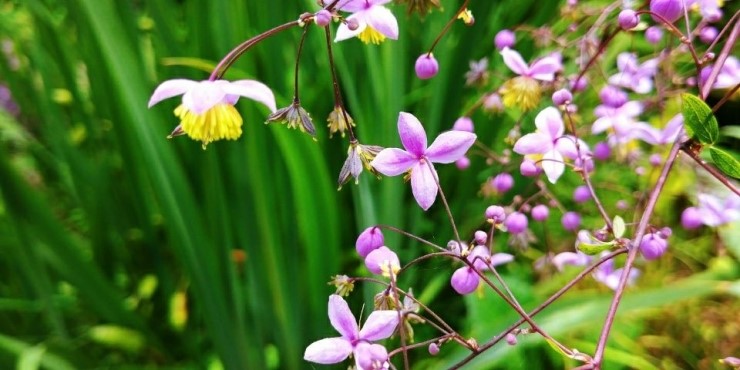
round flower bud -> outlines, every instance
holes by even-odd
[[[579,186],[574,190],[573,195],[574,202],[581,203],[588,201],[591,197],[591,193],[586,185],[581,185],[583,186]]]
[[[616,203],[616,208],[622,210],[624,210],[628,208],[628,203],[624,200],[618,200]]]
[[[474,234],[474,239],[475,243],[481,245],[485,245],[487,241],[487,237],[488,237],[486,232],[480,230],[476,230]]]
[[[467,156],[463,156],[455,162],[456,167],[460,170],[464,170],[468,168],[470,165],[470,161],[468,157]]]
[[[585,90],[588,84],[588,80],[586,76],[581,76],[579,79],[576,75],[577,80],[571,80],[569,84],[570,84],[570,89],[575,92],[579,92]]]
[[[451,285],[455,291],[459,294],[464,295],[474,292],[479,285],[480,279],[477,273],[467,266],[465,266],[456,270],[453,274],[451,278]]]
[[[484,110],[490,112],[499,113],[504,111],[504,107],[503,103],[499,94],[495,93],[491,93],[484,98],[483,105]]]
[[[353,19],[347,19],[345,22],[347,26],[350,31],[354,31],[358,29],[359,27],[359,23],[356,19],[352,18]]]
[[[657,167],[658,166],[662,163],[662,159],[661,155],[656,153],[657,154],[652,154],[649,158],[649,163],[653,166]]]
[[[521,164],[520,167],[520,172],[523,176],[530,177],[534,177],[539,175],[540,173],[540,169],[536,166],[535,162],[527,159],[524,159]]]
[[[507,47],[512,47],[516,40],[515,33],[507,29],[505,29],[500,31],[496,34],[494,39],[494,43],[497,49],[502,50]]]
[[[356,241],[356,249],[359,255],[364,258],[372,251],[384,245],[384,237],[380,228],[374,226],[365,229],[358,237]]]
[[[640,244],[640,251],[645,259],[649,260],[653,260],[658,258],[663,255],[666,250],[668,245],[666,240],[659,237],[653,233],[648,233],[643,239]]]
[[[330,24],[332,19],[332,15],[331,12],[325,9],[323,9],[318,11],[315,15],[315,21],[318,26],[324,27]]]
[[[504,208],[500,206],[494,205],[488,207],[485,211],[485,215],[486,219],[491,220],[492,220],[497,223],[499,223],[503,221],[506,217]]]
[[[634,10],[630,9],[624,9],[619,13],[618,18],[618,22],[621,28],[625,30],[629,30],[637,26],[639,22],[639,19],[637,14]]]
[[[468,117],[464,116],[459,118],[454,122],[452,130],[459,131],[474,132],[474,127],[472,119]]]
[[[547,219],[549,215],[549,209],[546,205],[540,204],[536,206],[531,210],[531,215],[534,220],[537,221],[543,221]]]
[[[703,223],[701,215],[699,211],[696,207],[688,207],[682,212],[681,219],[681,223],[684,229],[695,229],[701,227]]]
[[[703,42],[707,44],[711,44],[714,41],[718,34],[718,30],[715,27],[707,26],[701,29],[699,33],[699,39]]]
[[[672,230],[671,228],[666,226],[666,227],[661,228],[658,232],[658,234],[661,238],[665,239],[669,238],[672,234]]]
[[[581,218],[579,214],[575,212],[568,212],[563,215],[561,222],[564,229],[569,231],[573,231],[577,230],[580,226],[581,222]]]
[[[505,337],[507,344],[512,345],[512,346],[517,344],[517,340],[516,336],[511,333],[508,333]]]
[[[504,193],[511,189],[514,185],[514,181],[513,177],[509,174],[504,172],[499,174],[492,179],[490,183],[493,187],[499,193]]]
[[[593,157],[599,160],[606,160],[610,157],[611,153],[611,149],[607,143],[603,142],[599,142],[595,144],[593,153]]]
[[[433,77],[438,73],[439,69],[439,65],[437,61],[434,57],[432,53],[425,53],[420,56],[416,61],[415,66],[415,71],[418,78],[423,79],[429,79]]]
[[[431,342],[428,347],[428,351],[430,355],[435,356],[439,353],[440,349],[438,344],[434,342]]]
[[[569,90],[565,89],[562,89],[555,91],[552,96],[552,100],[555,105],[563,105],[571,102],[573,97],[572,98],[572,94]]]
[[[650,0],[650,11],[660,16],[668,22],[673,23],[684,14],[682,2],[685,0]],[[653,16],[653,18],[657,23],[662,21],[657,17]]]
[[[645,32],[645,39],[650,43],[655,44],[659,43],[662,38],[663,34],[663,29],[659,26],[652,26],[648,28],[647,28]]]
[[[603,104],[609,107],[618,108],[625,104],[628,100],[628,96],[625,92],[618,88],[610,85],[608,85],[603,88],[599,91],[599,96]]]
[[[400,262],[396,253],[385,246],[376,249],[369,253],[365,259],[365,264],[368,270],[374,274],[382,275],[386,273],[386,271],[393,271],[394,273],[400,269]]]
[[[512,212],[506,219],[504,223],[508,231],[513,234],[518,234],[523,232],[527,229],[528,225],[528,221],[527,217],[523,214],[519,212]]]

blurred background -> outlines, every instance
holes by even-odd
[[[399,177],[378,181],[365,172],[359,185],[349,184],[337,192],[336,179],[346,156],[347,140],[336,135],[330,140],[324,121],[334,106],[323,31],[311,27],[300,66],[301,101],[318,127],[318,141],[280,125],[263,125],[268,111],[248,100],[237,104],[245,122],[243,135],[238,141],[213,143],[204,151],[199,143],[185,138],[165,139],[178,122],[172,114],[177,98],[147,109],[148,97],[159,82],[173,78],[205,79],[220,58],[243,40],[318,8],[314,1],[158,0],[136,1],[66,0],[0,1],[0,366],[5,369],[287,369],[320,368],[302,361],[303,349],[314,340],[334,335],[326,311],[332,274],[367,275],[353,248],[358,232],[376,223],[397,226],[445,246],[452,233],[440,204],[423,213]],[[442,67],[437,78],[422,82],[414,77],[413,64],[461,3],[444,1],[444,8],[421,19],[393,5],[401,30],[400,40],[369,47],[354,39],[333,45],[343,94],[363,143],[398,147],[396,120],[399,111],[414,112],[431,137],[446,129],[491,86],[465,87],[469,61],[488,57],[495,73],[507,74],[491,42],[497,31],[523,23],[535,27],[558,20],[560,3],[552,1],[474,1],[475,27],[456,23],[434,52]],[[607,354],[609,368],[715,368],[718,358],[740,354],[740,312],[737,256],[738,228],[727,228],[721,236],[706,230],[688,233],[677,230],[668,257],[645,267],[638,288],[627,294]],[[515,313],[492,295],[471,295],[461,299],[449,289],[450,261],[434,260],[408,273],[401,282],[464,333],[483,342],[517,319]],[[589,279],[539,318],[552,335],[583,352],[592,352],[612,292]],[[517,254],[517,262],[501,270],[524,306],[533,308],[577,273],[555,275],[533,271],[532,263],[548,252],[572,249],[573,235],[560,230],[558,217],[535,230],[550,243],[519,249],[497,241],[500,248]],[[295,52],[301,31],[293,28],[250,49],[225,76],[229,79],[258,79],[274,89],[279,107],[291,102]],[[480,186],[493,174],[517,169],[489,165],[473,156],[473,165],[464,173],[449,165],[438,169],[462,233],[469,235],[481,225],[483,211],[490,204],[511,202],[511,196],[487,199]],[[524,338],[517,347],[502,345],[480,357],[470,368],[553,368],[574,366],[537,338]],[[670,184],[657,216],[675,224],[681,209],[690,203],[687,187],[696,178],[686,165]],[[480,141],[499,151],[516,116],[477,113],[473,116]],[[411,353],[417,368],[447,368],[466,354],[450,344],[434,359],[421,349]],[[386,241],[405,262],[422,253],[421,245],[386,232]],[[370,302],[378,287],[359,284],[349,302],[358,316],[363,302]],[[641,190],[649,181],[629,178],[615,187]],[[574,174],[559,191],[566,199],[579,180]],[[597,227],[598,216],[584,207],[584,223]],[[531,42],[523,41],[519,50],[528,55],[538,55]],[[420,325],[415,336],[423,341],[435,334]],[[526,181],[517,176],[516,192],[532,191]],[[607,196],[615,203],[627,190]]]

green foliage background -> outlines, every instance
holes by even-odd
[[[337,193],[335,180],[346,154],[347,142],[337,137],[329,140],[322,123],[333,106],[323,32],[312,26],[301,64],[301,99],[319,127],[319,142],[284,127],[263,125],[267,112],[251,102],[238,103],[245,121],[244,134],[238,141],[213,143],[204,152],[196,141],[164,138],[176,124],[174,99],[147,110],[148,97],[159,82],[174,77],[205,79],[210,67],[242,40],[318,8],[313,1],[191,1],[25,0],[0,3],[0,39],[12,40],[20,68],[0,60],[0,79],[9,86],[23,113],[18,120],[4,113],[0,120],[0,365],[23,369],[126,368],[307,368],[301,356],[307,343],[333,334],[325,315],[331,274],[363,273],[353,251],[357,231],[379,222],[422,234],[442,244],[451,235],[440,206],[425,214],[415,207],[400,179],[377,181],[365,173],[359,186],[349,185]],[[444,11],[432,13],[422,21],[407,16],[396,6],[402,37],[374,48],[353,40],[334,45],[343,92],[364,143],[397,147],[396,118],[399,111],[414,111],[431,134],[450,128],[475,93],[464,89],[463,76],[470,60],[492,55],[492,38],[496,31],[523,22],[541,24],[557,16],[557,2],[522,0],[514,2],[474,1],[475,27],[467,28],[458,23],[434,53],[443,68],[435,79],[424,83],[413,77],[413,61],[430,43],[459,4],[445,1]],[[448,296],[446,264],[436,264],[407,278],[421,288],[417,293],[435,307],[458,315],[457,323],[483,338],[495,334],[516,317],[497,300],[470,296],[458,304],[443,304]],[[295,29],[265,41],[242,57],[226,78],[256,78],[274,88],[280,106],[290,103],[295,51],[300,32]],[[719,284],[737,278],[737,263],[728,260],[716,271],[706,268],[707,256],[696,269],[707,273],[678,284],[645,291],[625,301],[625,313],[728,290],[738,293],[738,285]],[[595,333],[582,328],[601,324],[609,292],[594,287],[542,315],[552,334],[579,337],[586,352]],[[485,204],[476,199],[481,174],[445,168],[439,172],[465,232],[473,231]],[[535,338],[516,348],[502,347],[481,358],[478,366],[527,366],[531,353],[548,354],[537,362],[545,367],[563,362]],[[613,367],[627,366],[648,354],[632,339],[646,324],[637,321],[616,330]],[[532,286],[529,268],[523,265],[505,271],[525,307],[534,307],[554,286]],[[403,258],[418,255],[418,246],[386,234],[387,244],[398,248]],[[506,134],[491,117],[478,117],[484,122],[479,137],[500,138]],[[418,366],[446,368],[463,353],[445,349],[441,357]],[[369,299],[376,290],[360,287]],[[352,306],[359,308],[359,294]]]

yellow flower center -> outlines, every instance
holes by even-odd
[[[523,110],[530,110],[536,107],[539,103],[541,95],[541,89],[539,84],[535,79],[524,76],[519,76],[507,81],[501,89],[503,104],[507,107],[518,107]]]
[[[241,116],[233,105],[225,103],[221,103],[215,105],[206,111],[200,114],[195,114],[187,108],[181,105],[174,110],[174,114],[181,120],[181,130],[191,138],[202,142],[203,149],[205,149],[207,144],[213,141],[224,139],[233,140],[239,138],[242,132],[241,128],[243,121]]]
[[[377,45],[384,41],[386,37],[373,28],[368,25],[358,36],[361,41],[367,44],[372,43]]]

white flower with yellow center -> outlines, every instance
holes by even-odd
[[[197,81],[182,79],[174,79],[163,82],[156,88],[149,101],[148,106],[152,106],[167,98],[182,95],[182,103],[174,110],[174,114],[180,119],[180,124],[176,127],[171,136],[186,134],[191,138],[202,142],[203,148],[210,142],[223,139],[233,140],[239,138],[242,132],[241,128],[243,121],[241,116],[234,106],[240,97],[245,97],[261,103],[268,107],[272,113],[276,111],[276,105],[274,96],[271,90],[261,82],[250,80],[229,81],[221,80],[209,81],[211,80]]]
[[[391,2],[391,0],[350,0],[344,4],[340,1],[338,7],[340,10],[352,13],[338,28],[335,42],[345,40],[356,36],[363,42],[377,44],[385,40],[386,37],[394,40],[398,38],[398,25],[397,20],[390,10],[381,5]],[[356,22],[357,26],[355,29],[351,30],[347,23],[349,22]]]

